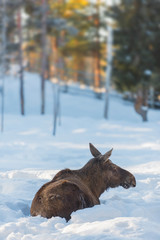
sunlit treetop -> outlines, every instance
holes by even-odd
[[[81,8],[85,7],[90,3],[86,0],[68,0],[67,4],[68,2],[68,6],[69,5],[73,8],[77,9],[75,8]]]
[[[50,8],[50,10],[53,11],[57,10],[59,13],[60,15],[61,13],[64,18],[72,17],[71,16],[73,15],[73,11],[77,10],[81,10],[88,6],[89,4],[90,3],[86,0],[69,0],[64,2],[62,1],[56,1],[50,0],[48,1]]]

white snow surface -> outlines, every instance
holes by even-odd
[[[111,94],[109,108],[109,120],[103,119],[103,114],[104,102],[95,98],[85,97],[76,94],[74,95],[61,93],[61,126],[58,126],[56,138],[52,135],[53,127],[53,118],[52,114],[53,106],[53,87],[51,83],[47,82],[46,89],[46,115],[40,115],[40,78],[35,74],[25,74],[25,90],[26,116],[20,116],[19,95],[19,81],[12,77],[5,78],[5,119],[4,132],[0,134],[0,240],[28,240],[32,239],[37,240],[106,240],[160,240],[160,110],[149,110],[149,121],[144,123],[134,110],[132,104],[124,101],[118,96]],[[32,200],[36,192],[43,184],[52,179],[58,171],[65,168],[76,169],[81,168],[91,157],[88,145],[91,141],[103,154],[113,147],[113,151],[111,159],[114,163],[130,171],[135,175],[137,182],[136,188],[131,188],[127,190],[121,187],[110,189],[102,194],[100,198],[101,205],[96,206],[74,212],[71,219],[68,223],[63,219],[58,217],[49,219],[46,219],[39,216],[35,217],[30,217],[30,208]]]

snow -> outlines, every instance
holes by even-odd
[[[160,162],[160,141],[159,137],[160,121],[160,111],[149,110],[149,122],[145,123],[140,118],[134,111],[133,106],[114,94],[111,95],[109,109],[109,120],[103,120],[103,113],[104,102],[95,98],[87,97],[83,97],[76,94],[61,94],[61,126],[58,126],[56,138],[52,135],[53,127],[53,118],[52,114],[53,106],[53,87],[51,83],[47,83],[46,89],[47,97],[46,102],[47,104],[46,115],[40,116],[40,94],[39,96],[40,84],[37,74],[26,74],[25,83],[26,117],[20,115],[18,80],[12,77],[5,78],[5,119],[4,132],[0,134],[0,239],[3,240],[54,240],[92,240],[110,239],[113,240],[159,240],[160,238]],[[58,217],[49,219],[39,217],[31,217],[29,212],[32,199],[39,188],[48,181],[60,170],[66,168],[77,169],[83,166],[91,157],[88,146],[88,142],[92,142],[103,154],[113,147],[113,151],[111,159],[114,163],[130,171],[135,175],[137,182],[136,188],[132,188],[127,190],[122,187],[111,189],[103,194],[100,199],[101,205],[96,206],[74,212],[70,221],[66,224],[65,220]]]

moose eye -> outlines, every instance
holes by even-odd
[[[38,201],[41,202],[42,198],[41,196],[38,196]]]
[[[113,165],[111,170],[115,176],[116,175],[117,175],[118,172],[116,167],[114,166]]]

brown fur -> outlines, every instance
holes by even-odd
[[[71,213],[79,209],[95,206],[94,205],[100,204],[99,198],[102,193],[109,188],[113,188],[115,187],[122,186],[127,189],[127,188],[136,186],[136,181],[133,175],[129,172],[121,168],[114,164],[109,160],[112,150],[103,155],[90,143],[90,150],[94,158],[89,161],[85,166],[78,170],[74,170],[66,169],[61,171],[57,173],[53,179],[49,182],[43,185],[36,194],[32,202],[31,209],[30,211],[32,216],[40,215],[43,217],[49,218],[57,216],[64,218],[68,221],[71,217]]]

